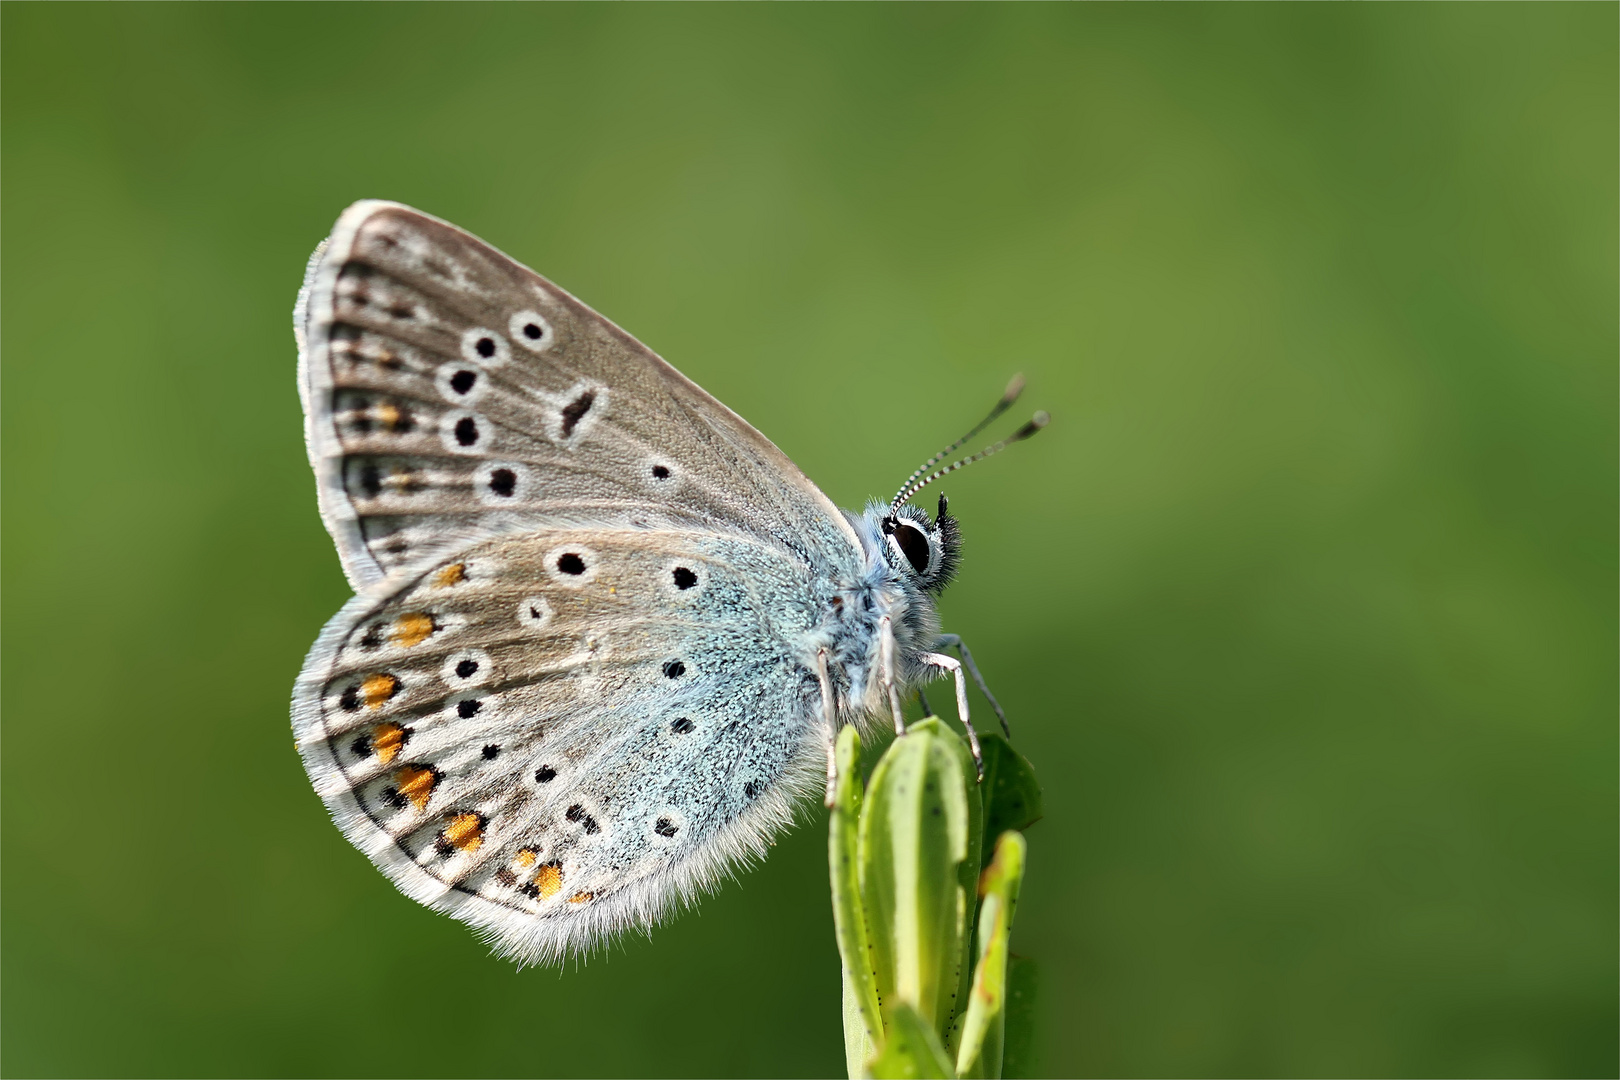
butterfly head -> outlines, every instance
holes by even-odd
[[[889,562],[899,571],[908,572],[927,591],[938,594],[950,583],[958,568],[960,548],[960,532],[957,520],[948,514],[946,496],[940,495],[937,517],[930,521],[926,511],[910,505],[886,509],[880,525]]]

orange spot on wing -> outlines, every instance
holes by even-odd
[[[582,904],[594,899],[594,893],[590,892],[580,892],[568,898],[568,903],[573,904]]]
[[[534,883],[542,898],[549,898],[555,895],[560,891],[562,880],[561,866],[553,861],[541,866],[534,879]]]
[[[415,612],[402,615],[395,620],[391,633],[394,642],[403,647],[412,647],[427,639],[436,629],[433,618],[426,613]]]
[[[535,850],[526,848],[518,851],[515,857],[515,863],[521,869],[527,869],[535,864],[538,854]]]
[[[469,812],[456,814],[451,817],[442,834],[446,842],[460,850],[470,852],[476,851],[482,845],[484,822],[481,815]]]
[[[375,407],[373,413],[377,421],[387,428],[392,429],[398,426],[401,416],[401,412],[395,405],[385,403]]]
[[[377,708],[390,699],[398,692],[400,683],[397,677],[386,673],[378,673],[367,676],[361,683],[360,694],[363,704],[369,708]]]
[[[381,765],[390,765],[404,744],[406,737],[406,731],[401,725],[394,723],[387,723],[374,728],[371,737],[371,746]]]
[[[430,766],[420,765],[407,765],[396,772],[394,777],[399,793],[409,799],[419,810],[425,808],[440,779],[440,773]]]
[[[460,583],[466,580],[466,564],[457,562],[444,567],[437,571],[435,575],[435,584],[440,587],[449,587]]]

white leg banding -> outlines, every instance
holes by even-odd
[[[974,759],[979,780],[983,780],[983,765],[982,754],[977,734],[971,722],[966,695],[966,686],[962,663],[951,657],[940,653],[924,653],[919,658],[923,663],[950,671],[954,680],[959,718],[964,727]]]

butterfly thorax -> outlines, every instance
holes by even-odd
[[[933,673],[918,658],[933,649],[940,629],[934,598],[886,540],[882,526],[889,509],[876,503],[861,514],[843,511],[861,542],[863,566],[847,580],[838,580],[813,644],[827,649],[829,666],[842,719],[864,724],[875,717],[886,716],[888,707],[882,682],[882,622],[887,617],[895,640],[895,678],[901,689],[922,681]]]

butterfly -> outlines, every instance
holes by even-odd
[[[927,482],[983,454],[925,473],[1009,406],[1023,383],[1016,379],[986,421],[914,472],[893,502],[841,512],[763,435],[622,330],[532,271],[455,226],[397,203],[364,200],[347,209],[310,260],[295,311],[299,382],[321,515],[356,594],[321,631],[296,682],[291,710],[296,743],[311,781],[342,832],[409,897],[472,925],[502,955],[526,964],[558,962],[628,928],[645,928],[763,850],[792,817],[797,797],[833,776],[831,740],[838,725],[887,715],[903,733],[902,695],[935,675],[951,674],[969,736],[963,667],[985,688],[960,638],[940,633],[934,600],[957,569],[960,531],[942,496],[934,517],[907,501]],[[1043,413],[987,453],[1034,433],[1047,419]]]

